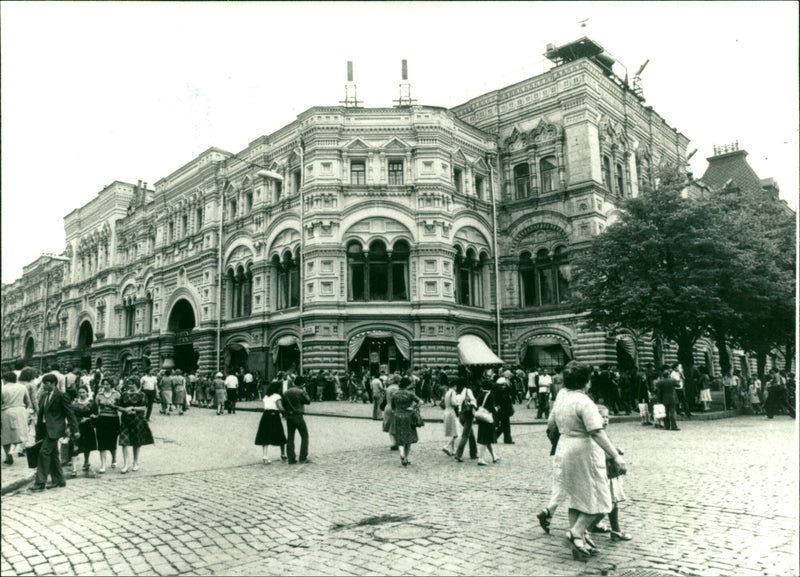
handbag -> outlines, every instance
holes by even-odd
[[[412,410],[411,419],[411,425],[417,428],[426,426],[425,425],[424,421],[421,415],[419,407],[418,406]]]
[[[490,393],[487,392],[481,405],[477,410],[475,414],[475,418],[480,422],[490,424],[494,422],[493,416],[491,412],[484,406],[488,397]]]
[[[41,449],[43,444],[43,440],[39,440],[33,445],[25,449],[25,453],[28,463],[28,467],[32,469],[38,467],[38,460]]]
[[[654,404],[653,409],[653,417],[656,419],[666,419],[666,409],[665,405],[658,403],[660,404]]]
[[[607,458],[606,463],[606,468],[607,478],[612,479],[621,476],[621,471],[616,461]]]

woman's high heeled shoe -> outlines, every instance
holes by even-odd
[[[552,516],[548,508],[545,508],[537,515],[540,525],[543,530],[546,534],[550,534],[550,527]]]
[[[632,540],[633,537],[629,534],[625,533],[621,531],[613,531],[613,529],[610,533],[610,537],[611,541],[627,541]]]
[[[598,552],[598,549],[596,545],[589,535],[588,530],[584,535],[584,541],[586,548],[589,552],[591,556],[596,556]]]
[[[591,556],[590,551],[585,547],[584,542],[580,539],[576,538],[570,530],[565,534],[572,551],[573,559],[580,560],[588,560]]]

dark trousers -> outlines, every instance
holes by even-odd
[[[665,430],[678,430],[677,423],[676,404],[669,404],[665,406],[666,416],[664,420],[664,426]]]
[[[238,394],[238,389],[232,388],[226,388],[227,396],[227,410],[228,414],[235,413],[236,405]]]
[[[549,418],[549,393],[537,393],[537,419],[542,418]],[[544,415],[544,417],[541,416]]]
[[[691,412],[687,397],[684,389],[676,389],[676,393],[678,402],[678,406],[683,413],[688,417],[691,417]],[[728,408],[731,408],[729,404]]]
[[[149,420],[152,411],[152,407],[154,403],[156,394],[155,390],[144,390],[146,401],[146,408],[145,419]]]
[[[470,458],[477,458],[477,444],[473,429],[473,425],[474,415],[464,419],[463,423],[463,431],[457,447],[456,454],[457,457],[461,458],[468,442],[469,444],[469,450]]]
[[[512,439],[510,425],[510,416],[508,411],[504,409],[500,409],[497,413],[496,426],[496,435],[498,438],[502,432],[504,443],[512,443]]]
[[[58,439],[45,438],[40,450],[37,469],[35,477],[35,485],[44,486],[48,476],[51,476],[53,484],[60,484],[65,482],[58,446]]]
[[[302,462],[306,460],[308,456],[309,442],[309,436],[307,426],[302,415],[286,415],[287,431],[287,454],[289,462],[293,462],[297,460],[297,456],[295,452],[295,431],[300,433],[301,442],[299,460]]]

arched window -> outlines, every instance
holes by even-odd
[[[619,196],[625,196],[624,181],[624,173],[622,164],[617,163],[615,169],[615,174],[617,190],[616,191]]]
[[[552,257],[546,248],[539,249],[536,253],[535,258],[531,258],[531,253],[526,251],[521,254],[519,264],[519,271],[521,302],[521,307],[532,307],[545,306],[564,303],[569,300],[571,271],[568,259],[568,254],[565,247],[557,247]]]
[[[602,181],[607,190],[611,191],[611,164],[609,156],[603,156],[602,163]]]
[[[145,319],[145,332],[149,334],[153,328],[153,300],[152,291],[148,291],[146,294]]]
[[[351,242],[347,248],[349,281],[348,292],[348,300],[355,301],[399,301],[408,300],[407,278],[408,274],[409,247],[406,241],[398,240],[390,251],[382,241],[376,240],[371,243],[368,251],[364,251],[361,245],[356,241]]]
[[[133,297],[128,297],[125,302],[125,336],[129,337],[134,335],[135,327],[135,305]]]
[[[276,290],[275,305],[278,310],[299,306],[300,296],[299,269],[301,265],[299,257],[299,252],[294,255],[287,249],[280,260],[277,254],[273,259],[272,263],[276,273]],[[251,288],[249,293],[252,294]]]
[[[553,192],[557,186],[557,165],[555,156],[547,156],[549,157],[542,158],[540,162],[541,186],[542,193]]]
[[[519,199],[528,197],[530,193],[530,171],[527,163],[515,165],[513,170],[515,187],[515,198]]]
[[[456,247],[456,254],[454,266],[456,285],[456,303],[463,305],[479,307],[483,306],[483,271],[486,258],[484,254],[478,257],[473,249],[468,249],[465,255],[462,256],[460,247]]]

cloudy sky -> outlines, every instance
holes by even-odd
[[[347,60],[353,60],[359,99],[367,106],[389,106],[397,96],[401,59],[408,59],[412,96],[422,104],[450,107],[483,93],[538,74],[546,69],[543,53],[547,43],[561,44],[586,35],[597,41],[632,73],[649,58],[642,80],[647,102],[671,124],[690,138],[695,174],[702,175],[713,146],[738,140],[759,176],[777,178],[783,196],[796,210],[798,201],[798,8],[793,2],[605,3],[240,3],[89,3],[1,2],[2,74],[2,282],[11,282],[43,252],[60,253],[65,248],[63,217],[115,180],[154,183],[213,145],[237,153],[258,137],[281,128],[312,105],[336,105],[343,99]]]

